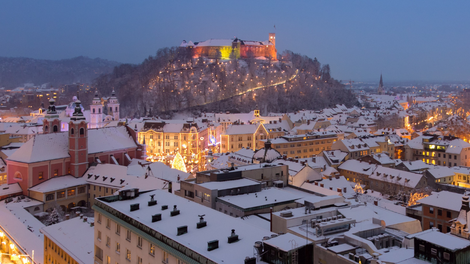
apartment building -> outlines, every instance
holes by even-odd
[[[222,263],[256,263],[255,254],[253,250],[255,242],[263,240],[263,237],[271,237],[272,232],[256,227],[207,207],[192,202],[164,191],[139,192],[137,188],[125,191],[121,191],[119,195],[97,198],[93,207],[95,211],[94,261],[99,264],[132,263],[161,263],[176,264],[205,263],[209,264]]]
[[[287,135],[277,138],[271,140],[271,147],[277,150],[280,154],[289,158],[307,158],[319,154],[323,151],[330,150],[332,149],[332,145],[338,140],[338,136],[335,132],[331,131],[325,132],[314,132],[306,134],[296,135]]]

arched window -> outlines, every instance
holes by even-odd
[[[98,113],[101,113],[101,108],[99,108],[98,111]]]
[[[85,132],[84,128],[80,128],[80,135],[84,135],[84,130]]]
[[[53,127],[53,132],[58,132],[58,127],[59,126],[55,125]]]
[[[111,108],[110,106],[109,111],[112,112],[112,107]]]
[[[74,135],[74,129],[72,127],[70,130],[71,135]]]
[[[118,107],[115,107],[115,111],[117,112],[118,111]]]
[[[93,108],[92,112],[95,113],[95,108]]]
[[[14,178],[14,179],[18,180],[22,180],[22,176],[20,172],[18,170],[16,173],[15,171]]]
[[[48,132],[48,126],[45,126],[44,129],[45,131],[43,132]]]

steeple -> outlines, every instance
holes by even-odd
[[[55,101],[52,97],[49,101],[49,106],[43,121],[43,132],[44,134],[56,132],[60,132],[60,125],[61,127],[59,116],[56,111],[55,105]]]
[[[110,97],[107,105],[108,109],[108,115],[111,115],[115,121],[118,121],[120,117],[119,112],[120,105],[116,96],[115,90],[113,88],[112,92],[111,97]]]
[[[73,115],[70,119],[69,128],[69,144],[70,166],[70,174],[76,177],[80,177],[84,174],[88,167],[88,131],[86,118],[85,118],[81,109],[81,102],[77,99],[75,102],[75,107]]]
[[[378,92],[378,94],[384,94],[385,92],[383,86],[383,80],[382,75],[381,73],[380,78]]]
[[[90,128],[98,128],[102,127],[102,121],[103,107],[97,90],[96,89],[95,94],[95,95],[90,106],[90,125],[89,123]]]

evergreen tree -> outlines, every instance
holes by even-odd
[[[186,167],[186,166],[182,157],[180,153],[178,152],[175,157],[172,164],[172,168],[175,169],[182,171],[187,172]]]

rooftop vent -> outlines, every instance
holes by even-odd
[[[131,213],[133,211],[139,210],[140,204],[138,203],[134,204],[132,204],[130,205],[130,209]]]
[[[161,214],[154,214],[156,215],[152,215],[152,222],[156,222],[161,220],[162,219]]]
[[[203,217],[206,215],[198,215],[200,218],[200,220],[197,224],[197,229],[207,226],[207,222],[203,220],[205,219]]]
[[[120,182],[120,184],[123,184],[125,180],[123,179],[121,179]]]
[[[90,179],[93,175],[92,174],[88,174],[88,179]]]
[[[103,176],[103,181],[105,181],[108,177],[107,176]]]
[[[180,212],[181,211],[177,210],[177,205],[174,205],[174,207],[172,211],[170,213],[171,216],[175,216],[180,214]]]
[[[110,180],[111,184],[115,179],[114,177],[111,177]]]
[[[282,217],[292,217],[293,216],[292,211],[288,211],[286,212],[281,212],[280,215]]]
[[[219,246],[219,241],[217,240],[213,240],[208,242],[206,243],[208,243],[208,247],[207,250],[210,251],[211,251],[218,248]]]
[[[153,206],[157,204],[157,201],[155,200],[154,199],[155,194],[151,195],[150,194],[151,199],[152,200],[148,201],[148,206]]]
[[[168,205],[162,205],[161,210],[164,211],[162,210],[167,210],[168,209]]]
[[[181,227],[177,227],[177,236],[183,235],[184,234],[188,232],[188,230],[187,226],[179,226]]]
[[[231,234],[228,238],[228,243],[233,243],[238,241],[239,240],[238,235],[235,234],[235,229],[233,229],[231,230]]]
[[[99,177],[99,175],[96,175],[94,176],[95,178],[96,181]]]

